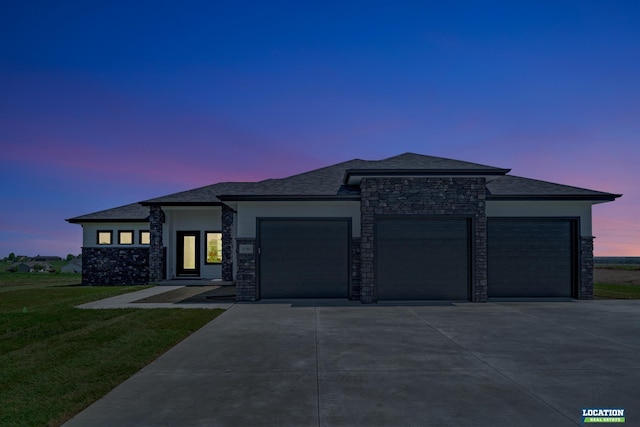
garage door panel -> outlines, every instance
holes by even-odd
[[[488,218],[488,297],[571,297],[573,274],[572,219],[522,219]]]
[[[350,229],[348,220],[262,220],[260,224],[260,261],[259,272],[261,298],[301,298],[344,297],[348,296],[349,274],[349,249]]]
[[[467,219],[438,219],[413,218],[409,219],[379,219],[376,224],[376,280],[378,300],[406,299],[468,299],[469,279],[469,227]]]

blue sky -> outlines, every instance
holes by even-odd
[[[81,228],[63,219],[220,181],[272,179],[354,158],[379,159],[409,151],[511,168],[512,174],[623,194],[618,201],[593,207],[597,255],[640,255],[640,198],[638,165],[640,161],[640,3],[629,1],[508,1],[332,2],[4,1],[0,10],[0,253],[51,254],[80,253]]]

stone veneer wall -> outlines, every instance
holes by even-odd
[[[149,269],[148,265],[149,255],[149,248],[145,247],[124,248],[120,247],[94,247],[90,248],[82,248],[82,284],[90,286],[105,286],[140,285],[149,283]]]
[[[586,237],[582,236],[580,240],[580,292],[579,299],[593,299],[594,286],[593,279],[594,258],[593,257],[593,245],[594,237]]]
[[[150,244],[148,254],[148,283],[153,284],[158,282],[164,279],[166,275],[163,244],[163,224],[165,220],[165,216],[163,210],[158,206],[151,206],[149,219],[150,223]]]
[[[380,178],[364,178],[361,183],[361,287],[360,298],[363,303],[376,303],[375,284],[375,264],[374,259],[375,241],[374,230],[376,217],[386,215],[469,215],[472,219],[472,231],[474,235],[472,251],[472,301],[485,302],[487,298],[487,242],[486,207],[486,178],[456,177],[449,178],[441,177],[400,178],[382,177]]]
[[[236,251],[237,259],[236,288],[236,301],[255,301],[258,299],[257,290],[256,263],[257,251],[255,238],[236,238],[237,253]],[[241,245],[253,245],[253,253],[249,254],[242,254],[238,251]]]
[[[222,209],[221,221],[222,225],[222,281],[233,281],[233,216],[234,210],[223,204]]]
[[[350,298],[354,300],[360,300],[361,280],[361,238],[352,238],[351,249],[351,293]]]

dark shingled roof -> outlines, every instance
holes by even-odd
[[[66,220],[71,223],[98,222],[121,222],[125,221],[130,222],[148,222],[149,214],[149,208],[137,203],[127,205],[118,207],[89,214],[68,219]]]
[[[356,159],[280,179],[271,179],[259,182],[252,186],[238,187],[236,192],[218,193],[219,197],[223,199],[240,196],[246,197],[253,196],[287,196],[314,197],[329,196],[337,198],[351,198],[360,194],[357,189],[344,184],[345,172],[350,170],[354,171],[361,170],[401,171],[430,170],[477,170],[479,174],[483,171],[490,171],[496,173],[503,173],[507,170],[473,163],[410,153],[404,154],[377,161],[369,161]]]
[[[235,193],[239,191],[244,191],[257,183],[245,182],[223,182],[173,194],[143,201],[142,204],[147,205],[157,204],[162,205],[218,205],[222,202],[216,197],[221,194]]]
[[[460,169],[467,170],[471,169],[476,170],[487,170],[504,171],[504,169],[475,163],[439,157],[423,155],[412,153],[405,153],[400,155],[376,161],[360,161],[363,164],[356,166],[352,169],[380,169],[384,170],[391,169],[396,169],[400,170],[404,169],[451,170]]]
[[[354,167],[358,167],[367,162],[357,159],[349,161],[299,174],[280,179],[270,179],[258,182],[251,186],[247,186],[243,188],[238,188],[236,192],[219,193],[219,196],[227,195],[242,196],[251,196],[264,195],[283,196],[287,195],[300,196],[330,196],[335,197],[355,195],[359,194],[344,186],[342,182],[345,170]]]
[[[608,193],[538,180],[508,175],[487,179],[487,200],[528,199],[563,199],[561,198],[576,200],[613,200],[622,195]]]
[[[345,174],[352,172],[359,175],[366,174],[363,170],[400,174],[411,171],[467,171],[471,174],[487,175],[487,200],[521,200],[525,199],[538,200],[594,200],[609,201],[621,196],[613,194],[514,176],[505,175],[509,170],[473,163],[437,157],[408,153],[377,161],[356,159],[280,179],[269,179],[257,182],[223,182],[152,199],[137,203],[73,218],[67,220],[74,223],[98,221],[148,221],[149,205],[218,205],[224,200],[296,198],[309,199],[321,199],[325,198],[346,200],[359,199],[359,190],[357,186],[345,185]]]

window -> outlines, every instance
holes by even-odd
[[[222,236],[221,232],[206,232],[206,264],[216,264],[222,262]]]
[[[142,230],[140,230],[139,237],[139,241],[141,245],[149,245],[150,243],[150,231]]]
[[[97,233],[97,243],[100,245],[111,245],[112,243],[112,231],[108,230],[99,230]]]
[[[134,232],[129,230],[125,231],[119,231],[118,234],[118,244],[123,245],[131,245],[135,242],[133,242],[134,236]]]

